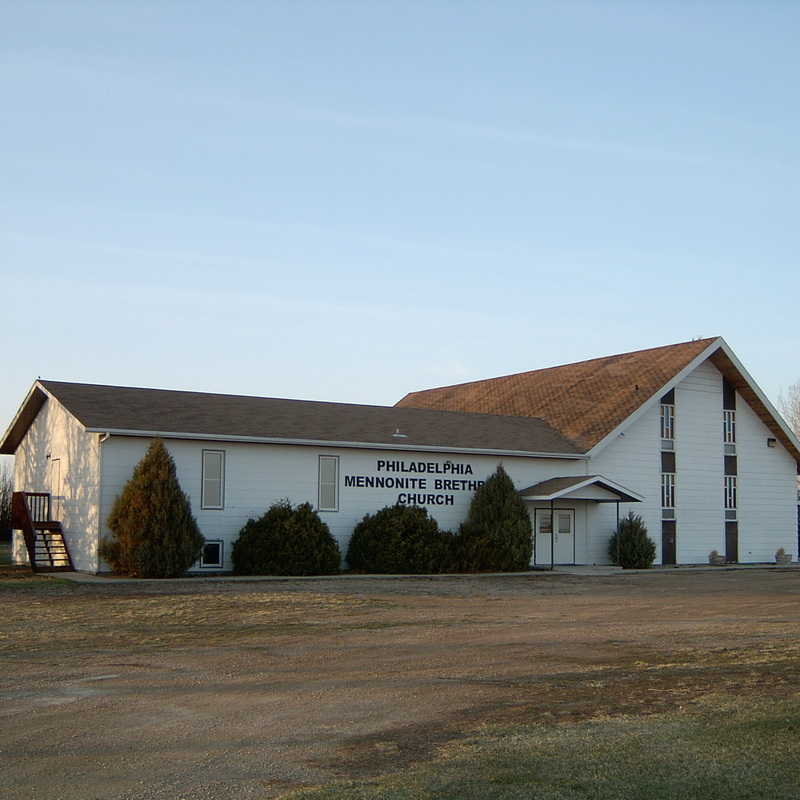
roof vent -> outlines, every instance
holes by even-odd
[[[401,432],[399,428],[396,428],[395,432],[392,435],[393,438],[407,438],[407,435]]]

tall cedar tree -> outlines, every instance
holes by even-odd
[[[497,469],[474,494],[466,520],[460,527],[457,545],[461,569],[469,570],[515,571],[529,568],[532,552],[532,528],[529,514],[524,502],[518,494],[511,479],[500,464]]]
[[[101,542],[100,554],[111,566],[115,573],[140,577],[159,578],[176,577],[182,574],[200,557],[204,541],[191,510],[189,498],[182,490],[177,479],[174,461],[161,440],[155,439],[113,505],[107,523],[114,536]]]

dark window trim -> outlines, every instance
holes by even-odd
[[[209,564],[204,563],[204,551],[201,551],[200,562],[200,569],[219,569],[223,567],[224,563],[224,540],[220,539],[206,539],[205,544],[219,544],[219,563]]]
[[[201,510],[225,510],[226,473],[226,451],[219,449],[203,449],[201,456]],[[205,453],[218,453],[222,455],[221,466],[221,491],[220,495],[221,501],[221,505],[209,505],[205,503]]]
[[[318,497],[317,508],[320,513],[334,513],[339,512],[340,508],[340,455],[318,454]],[[335,459],[336,465],[335,498],[335,508],[323,508],[321,501],[321,490],[322,488],[321,473],[322,458],[327,459]]]

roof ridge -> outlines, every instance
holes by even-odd
[[[458,415],[471,418],[482,417],[520,419],[520,415],[506,414],[494,414],[486,412],[461,410],[421,408],[408,406],[386,405],[317,400],[259,395],[245,395],[149,387],[142,387],[63,381],[52,381],[38,378],[36,382],[48,389],[48,384],[104,390],[126,390],[138,392],[158,392],[189,395],[196,397],[273,401],[282,403],[305,404],[312,404],[330,407],[340,407],[389,410],[414,413],[428,413],[453,416]],[[534,420],[556,430],[552,424],[542,416],[526,415],[526,419]]]

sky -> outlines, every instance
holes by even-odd
[[[0,2],[0,275],[2,368],[0,430],[5,428],[35,378],[391,405],[409,391],[704,337],[723,335],[771,399],[800,379],[797,327],[800,159],[800,47],[800,4],[789,2],[413,2],[124,2]]]

